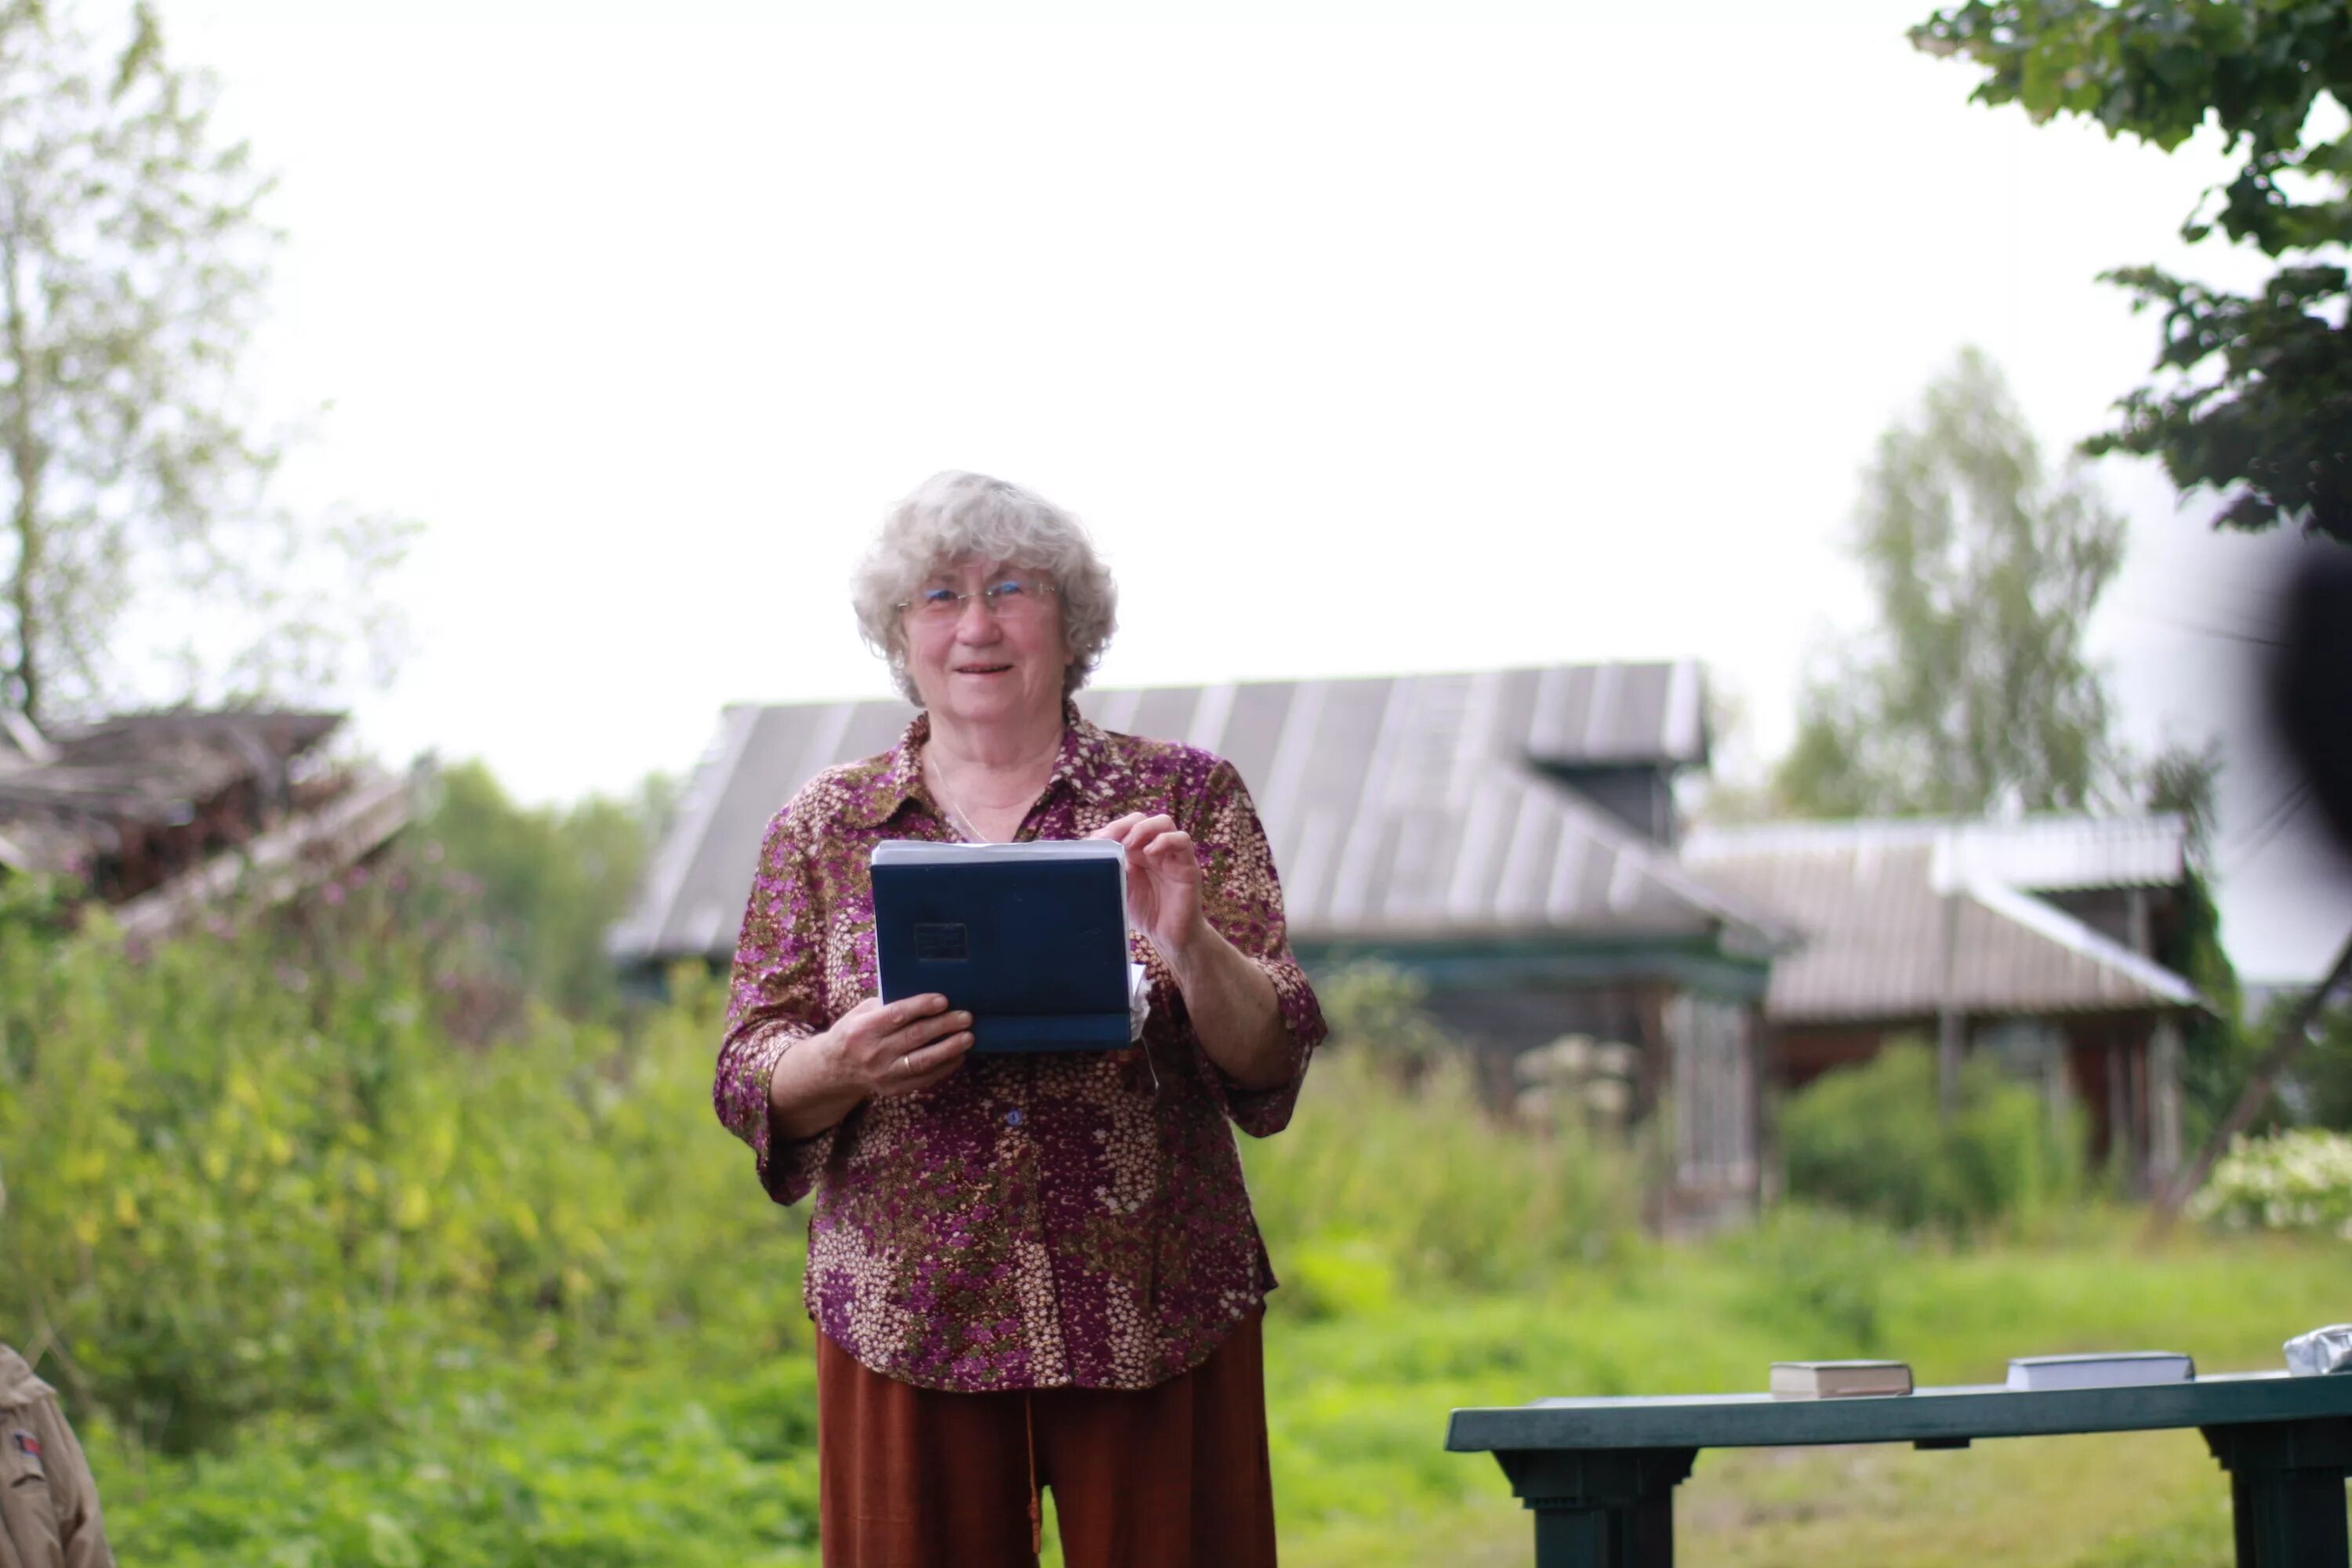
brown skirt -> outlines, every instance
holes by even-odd
[[[817,1336],[821,1534],[824,1568],[1028,1568],[1036,1562],[1038,1490],[1050,1489],[1067,1568],[1274,1568],[1276,1543],[1263,1384],[1261,1319],[1240,1322],[1202,1365],[1144,1391],[1058,1389],[1023,1393],[953,1393],[918,1388],[866,1369],[821,1332]]]

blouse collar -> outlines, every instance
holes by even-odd
[[[909,801],[918,801],[936,816],[945,819],[924,781],[921,756],[930,734],[930,719],[927,710],[918,712],[890,752],[859,817],[866,826],[877,826],[888,820]],[[1064,730],[1057,759],[1040,798],[1049,798],[1061,789],[1082,797],[1095,790],[1106,769],[1108,752],[1104,731],[1083,717],[1075,702],[1066,697],[1063,705]]]

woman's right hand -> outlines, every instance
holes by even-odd
[[[948,1011],[946,997],[932,993],[887,1004],[867,996],[842,1016],[823,1037],[825,1050],[845,1087],[855,1087],[863,1098],[889,1098],[927,1089],[956,1072],[974,1041],[970,1013]]]
[[[780,1053],[769,1083],[771,1127],[775,1135],[795,1141],[813,1137],[835,1125],[869,1099],[907,1095],[932,1087],[956,1071],[973,1044],[970,1014],[948,1011],[945,998],[934,993],[887,1005],[873,997],[862,1000],[824,1032]]]

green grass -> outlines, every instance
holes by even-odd
[[[2152,1247],[2126,1215],[2042,1243],[1948,1248],[1792,1216],[1761,1233],[1689,1247],[1636,1248],[1608,1268],[1564,1271],[1542,1287],[1507,1296],[1433,1295],[1347,1316],[1278,1310],[1268,1326],[1269,1414],[1286,1561],[1309,1568],[1528,1562],[1531,1527],[1490,1459],[1443,1451],[1449,1409],[1558,1394],[1752,1389],[1771,1358],[1873,1350],[1906,1356],[1929,1383],[1997,1380],[2010,1354],[2074,1348],[2159,1345],[2188,1350],[2209,1370],[2274,1366],[2287,1333],[2342,1315],[2349,1259],[2341,1243],[2181,1234]],[[316,1449],[298,1425],[257,1430],[223,1457],[141,1462],[102,1439],[110,1509],[126,1560],[176,1567],[226,1561],[284,1564],[797,1564],[811,1562],[813,1392],[803,1332],[783,1350],[746,1353],[734,1372],[660,1364],[583,1373],[545,1367],[454,1368],[376,1442]],[[1682,1561],[1697,1568],[1833,1561],[1925,1567],[1981,1563],[2147,1568],[2226,1557],[2226,1484],[2193,1433],[1988,1443],[1960,1453],[1861,1448],[1709,1454],[1679,1494]],[[1788,1256],[1822,1246],[1875,1240],[1855,1288],[1876,1306],[1860,1314],[1844,1300],[1819,1317],[1783,1289]]]

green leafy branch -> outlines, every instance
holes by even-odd
[[[2324,137],[2317,110],[2352,100],[2352,10],[2335,0],[1976,0],[1938,12],[1909,35],[1927,53],[1968,58],[1987,71],[1972,98],[1989,105],[2017,103],[2038,122],[2070,113],[2170,152],[2210,123],[2242,163],[2235,176],[2183,221],[2183,239],[2197,244],[2215,231],[2273,258],[2339,249],[2352,243],[2352,131]],[[2218,523],[2254,531],[2289,522],[2352,543],[2352,297],[2343,268],[2312,258],[2283,268],[2256,293],[2242,295],[2178,279],[2156,267],[2122,268],[2102,276],[2165,317],[2154,380],[2120,400],[2121,427],[2086,442],[2086,450],[2158,456],[2182,489],[2236,490]]]

